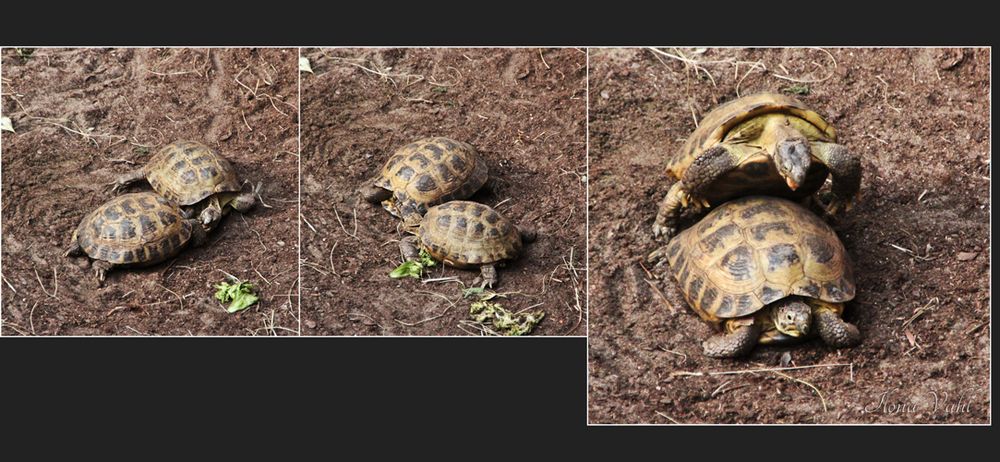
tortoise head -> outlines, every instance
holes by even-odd
[[[388,190],[370,183],[359,188],[358,192],[365,201],[373,204],[377,204],[392,197],[392,192]]]
[[[262,189],[262,182],[258,182],[250,191],[242,191],[242,185],[241,190],[238,194],[231,194],[225,202],[234,209],[242,213],[245,213],[251,210],[256,204],[256,197],[259,196]]]
[[[803,337],[809,334],[812,321],[812,310],[808,305],[801,301],[793,299],[784,299],[774,308],[773,320],[776,328],[782,333],[794,337]]]
[[[533,242],[537,239],[538,233],[537,228],[531,225],[523,224],[517,227],[521,238],[524,243],[529,243]]]
[[[811,164],[811,150],[807,140],[803,138],[792,138],[783,140],[777,144],[774,160],[779,173],[786,181],[788,187],[794,191],[805,182],[807,172]]]

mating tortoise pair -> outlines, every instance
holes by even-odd
[[[855,285],[849,256],[831,227],[800,205],[782,198],[811,200],[829,175],[833,177],[831,202],[825,211],[832,215],[849,208],[859,191],[861,176],[860,160],[837,142],[835,130],[820,116],[792,98],[780,94],[764,93],[729,101],[709,113],[670,162],[667,172],[677,180],[662,202],[653,227],[654,237],[663,237],[669,242],[649,255],[651,261],[667,261],[687,302],[700,317],[724,330],[703,343],[704,354],[714,357],[733,357],[748,354],[756,344],[786,344],[817,335],[833,347],[851,347],[861,340],[857,327],[842,320],[843,304],[854,297]],[[694,212],[713,206],[718,206],[698,223],[674,238],[683,209],[692,208]]]
[[[385,163],[378,176],[358,190],[365,200],[372,203],[379,203],[393,215],[402,219],[402,230],[413,235],[400,240],[400,251],[406,259],[416,259],[422,248],[435,259],[456,268],[480,268],[482,285],[492,287],[497,281],[496,266],[518,257],[523,248],[523,243],[535,240],[535,231],[525,228],[519,228],[495,210],[485,205],[465,200],[487,184],[489,177],[489,168],[472,145],[443,137],[433,137],[419,140],[399,148]]]
[[[145,166],[122,176],[112,183],[112,191],[117,192],[122,186],[145,178],[156,191],[125,194],[112,199],[85,216],[74,232],[67,256],[79,256],[86,255],[95,260],[93,267],[99,281],[104,281],[106,272],[115,267],[137,267],[151,265],[168,259],[180,252],[187,245],[197,246],[203,244],[207,232],[212,230],[231,208],[244,213],[254,206],[256,190],[243,193],[235,170],[228,161],[203,144],[192,141],[179,141],[167,145],[155,154]]]

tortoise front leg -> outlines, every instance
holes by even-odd
[[[653,229],[654,238],[661,238],[665,241],[669,241],[677,232],[680,217],[682,210],[688,204],[688,195],[683,189],[682,182],[678,181],[672,185],[670,189],[660,204],[657,215],[654,222]]]
[[[836,143],[818,142],[812,142],[812,152],[815,157],[828,168],[832,176],[832,190],[833,198],[827,208],[829,214],[834,215],[851,208],[859,193],[862,174],[862,169],[859,157],[849,152],[845,146]]]
[[[816,300],[813,304],[814,306],[814,317],[818,334],[826,344],[835,348],[846,348],[855,346],[861,342],[861,335],[859,329],[854,325],[843,320],[840,316],[842,310],[837,305]]]
[[[400,240],[399,248],[402,255],[405,260],[419,260],[419,241],[417,236],[407,236]]]
[[[755,322],[750,324],[738,326],[732,332],[725,334],[718,334],[711,337],[702,343],[703,351],[706,356],[717,358],[732,358],[744,356],[750,353],[757,344],[760,336],[761,328],[759,324]],[[731,320],[729,322],[735,322]]]
[[[677,232],[678,222],[682,212],[685,208],[692,207],[697,214],[702,207],[707,208],[712,206],[706,197],[710,186],[720,177],[737,168],[740,157],[739,147],[723,143],[713,147],[699,155],[686,170],[681,180],[674,184],[661,203],[660,207],[653,229],[655,238],[662,236],[668,241]]]
[[[207,199],[206,200],[207,202],[205,207],[199,215],[199,219],[206,230],[213,230],[218,222],[220,221],[223,215],[223,209],[220,203],[217,195],[214,195]]]
[[[498,280],[498,274],[495,265],[484,265],[480,267],[481,273],[480,277],[482,280],[480,287],[485,288],[487,287],[492,289]]]
[[[100,260],[95,260],[93,264],[93,268],[96,276],[98,280],[99,285],[102,285],[106,278],[106,273],[114,268],[115,264],[106,261]]]
[[[696,158],[685,172],[682,180],[686,191],[693,200],[706,207],[710,205],[704,198],[710,186],[718,179],[736,168],[740,159],[740,153],[737,146],[732,146],[722,143],[705,151]]]
[[[113,182],[108,184],[111,193],[116,194],[123,188],[129,184],[144,179],[145,177],[145,171],[141,168],[124,174],[120,176]]]

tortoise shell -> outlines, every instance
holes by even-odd
[[[516,258],[520,253],[523,247],[521,236],[516,226],[510,221],[488,206],[479,203],[467,201],[451,201],[429,209],[423,218],[417,233],[421,246],[435,259],[459,268],[469,268]]]
[[[240,186],[236,172],[231,163],[204,144],[194,141],[177,141],[164,147],[153,156],[144,168],[145,176],[155,191],[167,199],[183,206],[193,205],[216,193],[240,191]]]
[[[763,131],[762,118],[771,115],[784,115],[810,141],[836,142],[836,130],[819,115],[794,98],[779,93],[760,93],[739,98],[720,105],[707,114],[677,153],[668,161],[668,174],[676,179],[681,179],[688,168],[703,152],[722,142],[744,143],[752,147]],[[778,195],[788,197],[804,197],[810,195],[821,187],[828,174],[827,166],[815,161],[807,174],[807,179],[794,193],[785,187],[769,155],[762,150],[748,149],[738,168],[716,181],[708,199],[715,203],[740,195]]]
[[[428,208],[448,201],[468,198],[484,185],[488,177],[488,167],[478,154],[474,147],[466,143],[442,137],[433,137],[419,140],[404,146],[397,150],[386,162],[375,185],[393,192],[392,204],[386,207],[393,215],[404,217],[413,213],[424,214]]]
[[[179,252],[190,239],[192,234],[191,224],[180,215],[175,204],[152,192],[142,192],[121,195],[112,199],[85,216],[74,233],[73,238],[84,252],[92,258],[122,265],[139,265],[156,263],[167,259]]]
[[[714,209],[697,224],[683,231],[668,243],[666,254],[671,271],[688,303],[704,319],[711,322],[750,315],[769,304],[788,296],[797,295],[834,303],[848,302],[855,296],[855,284],[851,261],[843,245],[831,228],[819,218],[800,205],[785,199],[762,196],[750,196],[726,203]]]

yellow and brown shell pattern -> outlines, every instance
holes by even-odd
[[[469,268],[516,258],[521,252],[523,245],[519,231],[513,223],[488,206],[479,203],[467,201],[452,201],[430,208],[425,215],[417,233],[421,245],[434,259],[459,268]]]
[[[240,191],[240,184],[235,170],[229,161],[219,155],[206,145],[195,141],[177,141],[162,148],[145,166],[145,176],[155,191],[164,197],[183,206],[192,205],[216,193]]]
[[[484,185],[488,177],[488,166],[481,158],[474,147],[466,143],[443,137],[433,137],[419,140],[399,148],[386,162],[375,185],[393,191],[393,198],[383,203],[384,207],[395,216],[403,218],[414,213],[423,215],[430,207],[450,201],[469,198]]]
[[[112,199],[85,216],[74,233],[73,238],[87,255],[95,259],[121,265],[142,265],[156,263],[167,259],[178,253],[190,239],[192,232],[191,225],[182,218],[174,204],[152,192],[142,192],[121,195]]]
[[[849,255],[833,230],[819,218],[798,204],[784,199],[765,196],[751,196],[728,202],[716,208],[695,225],[685,230],[669,242],[666,253],[671,271],[688,303],[704,319],[711,322],[750,315],[769,304],[788,296],[797,295],[834,303],[848,302],[855,296],[855,283]]]

